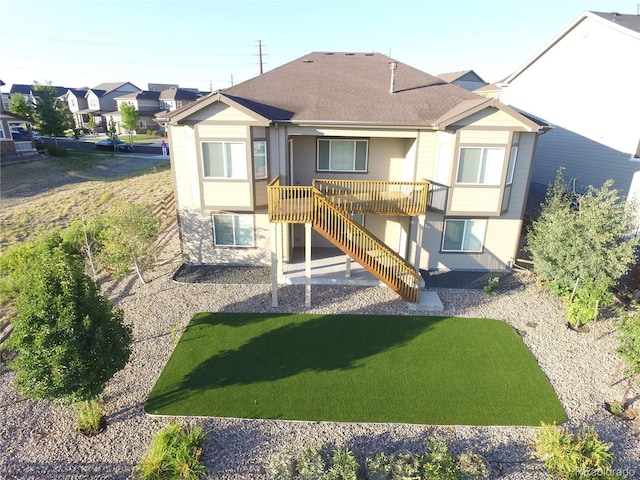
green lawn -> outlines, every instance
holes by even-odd
[[[562,423],[565,419],[564,411],[551,386],[522,340],[508,324],[497,320],[412,316],[201,313],[192,319],[150,395],[145,410],[151,414],[321,421],[481,425],[539,425],[541,421]]]

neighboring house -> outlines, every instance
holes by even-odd
[[[503,84],[500,82],[495,82],[497,83],[487,84],[476,89],[473,92],[485,98],[493,98],[498,100],[502,100],[502,92]]]
[[[156,115],[175,110],[195,101],[202,96],[196,91],[172,87],[161,91],[140,91],[124,95],[116,98],[117,106],[117,110],[108,115],[113,118],[117,125],[118,133],[126,133],[121,124],[121,118],[120,107],[123,102],[134,106],[139,113],[139,120],[138,131],[144,132],[148,129],[158,130],[158,124],[156,121]]]
[[[34,144],[31,132],[31,122],[26,118],[14,115],[5,110],[4,102],[0,102],[0,164],[8,161],[25,159],[37,156],[37,151]],[[15,134],[16,138],[18,135],[13,133],[19,125],[26,125],[26,135],[20,135],[20,138],[13,139]],[[0,79],[0,86],[6,85]]]
[[[203,95],[196,90],[179,88],[170,88],[162,91],[159,97],[160,107],[162,110],[169,111],[173,111],[195,101]]]
[[[33,85],[19,84],[13,84],[10,90],[9,94],[9,98],[13,95],[18,93],[23,95],[26,101],[30,102],[34,105],[37,104],[38,97],[36,92],[33,88]],[[69,87],[53,86],[55,90],[55,96],[60,97],[64,96]]]
[[[640,189],[640,78],[638,74],[640,61],[640,16],[586,11],[530,60],[505,80],[501,101],[551,123],[554,128],[540,138],[536,152],[531,188],[542,192],[553,180],[559,167],[564,167],[564,177],[577,192],[582,192],[590,185],[599,186],[610,177],[623,197],[634,198]]]
[[[466,70],[457,72],[445,73],[437,75],[437,77],[447,82],[461,87],[472,92],[488,84],[478,75],[472,70]]]
[[[315,52],[226,90],[215,92],[161,118],[169,133],[172,166],[184,261],[191,264],[272,265],[273,278],[282,277],[282,262],[290,262],[294,248],[338,247],[408,301],[416,303],[420,294],[420,270],[504,270],[510,267],[517,254],[533,154],[542,125],[492,99],[486,99],[380,54],[323,53]]]
[[[87,102],[87,106],[77,111],[74,115],[81,123],[76,125],[79,128],[90,128],[90,118],[92,118],[96,125],[95,129],[100,132],[105,132],[111,116],[117,111],[117,102],[114,98],[141,90],[130,82],[117,82],[115,83],[103,83],[93,88],[87,89],[85,96]]]
[[[88,88],[75,89],[68,89],[62,98],[67,104],[74,117],[74,121],[77,129],[90,124],[90,118],[88,114],[80,112],[88,110],[88,101],[86,97]]]
[[[143,132],[150,128],[156,129],[157,125],[154,119],[155,115],[161,111],[159,99],[161,92],[155,91],[140,91],[116,97],[117,106],[117,110],[109,115],[116,121],[118,133],[126,133],[126,129],[121,125],[122,119],[120,108],[123,103],[134,106],[137,111],[139,116],[138,125],[136,131]]]

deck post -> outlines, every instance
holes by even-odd
[[[310,308],[311,306],[311,237],[312,223],[305,223],[305,307]]]
[[[283,264],[284,244],[284,233],[285,223],[279,223],[277,231],[278,238],[277,249],[277,274],[279,278],[284,276]]]
[[[278,232],[277,223],[271,223],[271,277],[272,299],[272,307],[278,307],[278,273],[277,268],[278,264],[277,253],[277,242],[278,244],[277,234]]]
[[[350,278],[351,276],[351,264],[352,260],[350,256],[348,255],[346,255],[346,259],[345,276],[346,278]]]

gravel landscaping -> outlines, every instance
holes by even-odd
[[[126,479],[146,451],[154,434],[171,420],[146,416],[142,410],[147,396],[166,363],[184,327],[197,312],[289,312],[414,315],[392,291],[383,287],[312,286],[312,309],[304,308],[304,285],[279,286],[279,308],[271,308],[270,286],[257,279],[251,284],[180,283],[172,279],[181,264],[175,228],[164,234],[165,253],[162,266],[147,274],[148,285],[141,285],[133,275],[113,281],[105,280],[102,289],[125,310],[126,320],[133,326],[135,339],[131,361],[109,384],[104,395],[107,429],[93,438],[76,433],[72,408],[19,397],[13,386],[14,375],[4,363],[0,366],[0,477],[4,479]],[[617,364],[615,331],[612,318],[593,323],[588,334],[567,330],[562,302],[540,286],[529,276],[520,276],[516,288],[501,289],[499,294],[491,297],[480,289],[436,288],[445,307],[444,316],[500,318],[518,330],[555,389],[568,415],[567,428],[578,429],[585,423],[595,427],[603,441],[612,442],[616,468],[627,473],[630,478],[640,478],[640,438],[632,434],[633,425],[610,415],[603,409],[603,401],[620,398],[624,386],[619,378],[610,389],[609,382]],[[533,455],[532,443],[535,427],[486,427],[269,421],[216,418],[192,419],[208,432],[202,457],[211,479],[266,479],[264,467],[272,456],[290,449],[300,453],[308,447],[346,445],[360,458],[378,451],[393,452],[400,449],[423,450],[426,438],[436,434],[446,437],[454,454],[471,447],[489,461],[493,479],[548,479],[543,466]],[[630,395],[640,409],[640,391],[636,388]]]

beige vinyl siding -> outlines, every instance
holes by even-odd
[[[440,143],[452,145],[456,135],[449,134],[444,132],[420,131],[418,139],[417,165],[416,172],[416,180],[425,179],[433,180],[436,174],[438,151],[438,147]]]
[[[216,102],[192,114],[189,118],[190,121],[201,122],[206,121],[238,123],[244,123],[246,124],[255,123],[255,118],[235,108],[233,108],[221,102]]]
[[[459,144],[486,145],[506,145],[509,141],[510,132],[505,130],[504,131],[482,130],[474,130],[462,129],[459,134]]]
[[[444,217],[437,214],[429,214],[427,218],[423,239],[423,246],[424,250],[421,256],[420,268],[431,270],[506,270],[513,260],[513,244],[519,238],[520,222],[516,219],[491,218],[487,219],[485,236],[482,253],[447,253],[441,252],[442,240],[442,233],[444,226]]]
[[[204,208],[220,208],[252,210],[252,199],[253,195],[251,183],[231,180],[217,181],[206,180],[202,183]]]
[[[178,213],[181,229],[183,257],[185,262],[191,264],[216,264],[265,266],[269,264],[270,254],[270,227],[266,211],[262,210],[253,214],[254,228],[255,247],[214,247],[212,213],[233,213],[244,214],[240,212],[229,212],[223,211],[217,212],[205,211],[198,209],[180,209]]]
[[[267,190],[268,180],[259,180],[255,182],[255,190],[254,194],[255,198],[255,202],[256,207],[266,207],[268,203],[268,199]]]
[[[198,160],[195,151],[195,138],[193,128],[185,126],[170,126],[171,156],[171,166],[173,171],[176,200],[179,207],[200,207],[200,181],[198,171]]]
[[[456,122],[456,126],[466,126],[473,125],[477,127],[502,127],[529,130],[529,127],[515,119],[510,115],[504,111],[493,108],[486,108],[481,111],[467,117],[460,121]]]
[[[487,187],[458,187],[452,188],[450,193],[451,197],[450,210],[451,216],[460,212],[467,214],[476,213],[497,214],[500,210],[500,198],[502,187],[491,188]]]
[[[249,134],[249,130],[247,126],[243,125],[213,125],[201,124],[197,126],[198,135],[200,140],[215,139],[241,139],[248,142]]]
[[[316,171],[317,161],[316,153],[317,143],[317,137],[293,136],[293,169],[294,185],[310,185],[314,179],[333,179],[344,178],[352,180],[389,180],[402,181],[406,176],[406,161],[413,162],[412,158],[408,159],[414,141],[400,138],[368,138],[368,147],[367,173],[349,172],[338,172]]]

